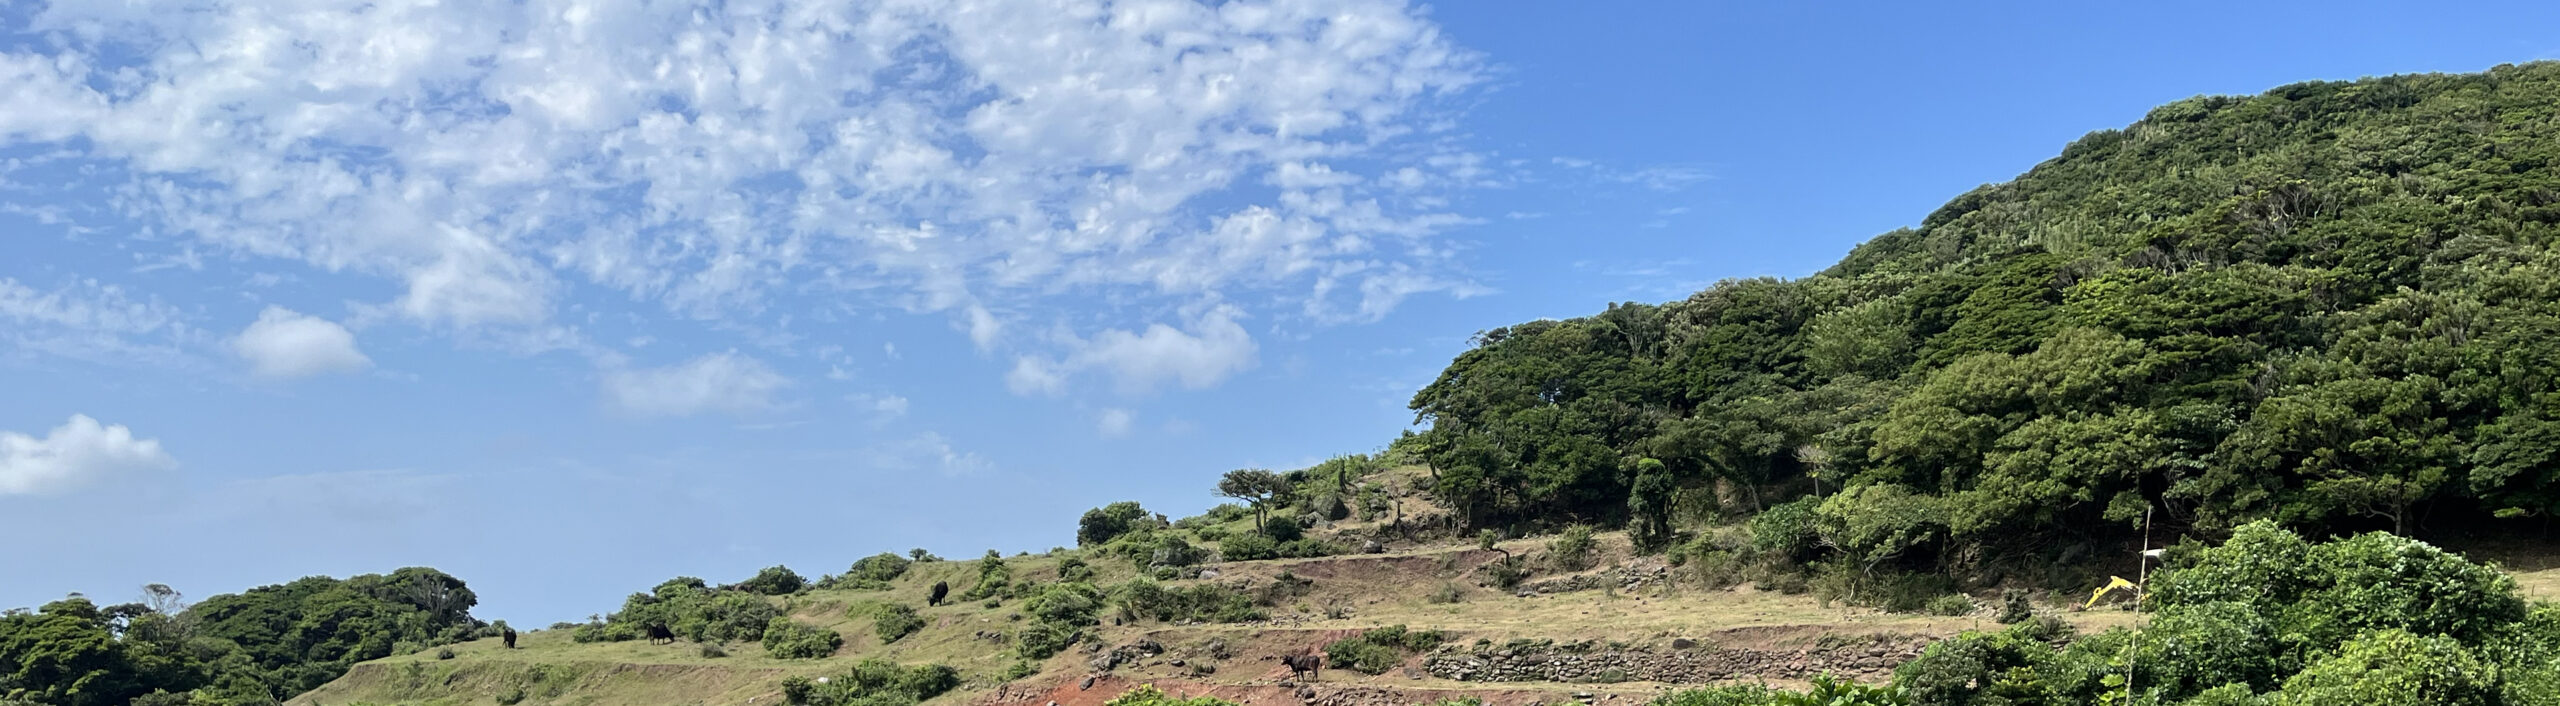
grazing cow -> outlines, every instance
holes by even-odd
[[[1320,679],[1320,669],[1323,664],[1323,656],[1315,654],[1304,654],[1300,655],[1286,655],[1275,658],[1290,668],[1293,679],[1301,673],[1308,675],[1308,680],[1312,681]]]
[[[510,627],[504,627],[501,635],[505,648],[512,649],[516,647],[517,633]]]
[[[938,606],[941,601],[948,595],[949,587],[947,582],[937,582],[931,588],[928,600],[928,606]]]
[[[645,634],[651,644],[658,644],[659,640],[663,640],[668,644],[673,644],[676,640],[675,636],[667,626],[653,624],[645,627]]]

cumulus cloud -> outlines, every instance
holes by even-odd
[[[1435,237],[1461,223],[1429,189],[1481,182],[1482,158],[1455,148],[1447,117],[1482,78],[1481,62],[1402,0],[1088,3],[1078,0],[658,3],[475,0],[435,3],[224,3],[139,0],[59,3],[0,27],[47,38],[0,51],[0,146],[46,145],[74,152],[62,194],[27,193],[27,204],[104,188],[165,247],[197,248],[385,281],[400,291],[376,310],[429,328],[542,327],[575,292],[608,293],[691,317],[764,314],[776,294],[825,290],[865,306],[944,313],[984,351],[1005,343],[1006,321],[1051,317],[1061,296],[1277,302],[1270,316],[1312,310],[1371,312],[1413,292],[1455,290],[1466,282]],[[1187,384],[1232,372],[1233,356],[1172,376]],[[1139,346],[1182,343],[1159,324],[1125,334]]]
[[[1108,329],[1091,338],[1070,343],[1071,352],[1060,358],[1020,356],[1007,379],[1011,391],[1023,395],[1063,393],[1071,377],[1084,371],[1099,371],[1112,377],[1123,394],[1144,394],[1169,381],[1191,389],[1207,388],[1258,364],[1258,346],[1237,321],[1235,310],[1223,307],[1196,318],[1188,331],[1162,324],[1151,325],[1142,330]]]
[[[733,351],[707,355],[668,367],[616,370],[604,375],[602,392],[608,404],[619,411],[639,416],[687,416],[709,412],[740,414],[772,408],[774,396],[789,385],[789,380],[760,361]]]
[[[15,432],[0,432],[0,495],[59,493],[102,480],[139,473],[175,468],[176,462],[155,440],[139,439],[124,425],[105,425],[88,416],[76,414],[42,438]]]
[[[249,362],[255,375],[270,378],[293,378],[324,374],[361,371],[371,365],[370,359],[358,350],[353,334],[337,323],[276,306],[268,306],[257,319],[230,341],[232,351]]]

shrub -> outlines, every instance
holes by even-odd
[[[842,636],[834,631],[801,624],[786,617],[775,617],[763,630],[762,643],[769,655],[781,659],[813,659],[831,656],[842,644]]]
[[[1037,665],[1027,660],[1017,659],[1009,665],[1000,677],[1000,681],[1008,682],[1020,680],[1037,674],[1039,670]]]
[[[1089,582],[1093,576],[1093,569],[1080,557],[1068,556],[1061,559],[1059,566],[1059,580],[1067,582]]]
[[[1186,699],[1175,698],[1167,695],[1153,685],[1143,685],[1107,702],[1104,706],[1237,706],[1236,703],[1205,696]]]
[[[1276,550],[1281,557],[1290,558],[1316,558],[1347,553],[1343,548],[1333,543],[1313,538],[1301,538],[1283,543]]]
[[[1141,578],[1132,580],[1112,589],[1112,600],[1119,605],[1122,616],[1132,619],[1143,618],[1169,622],[1181,620],[1228,623],[1263,619],[1264,614],[1255,608],[1253,597],[1234,589],[1211,584],[1199,584],[1170,590],[1153,581]]]
[[[1284,543],[1297,540],[1303,537],[1305,528],[1294,518],[1282,516],[1270,518],[1265,524],[1263,534],[1275,542]]]
[[[913,607],[903,604],[890,604],[876,610],[874,616],[875,631],[882,643],[893,643],[926,627],[926,622]]]
[[[1931,600],[1925,607],[1929,614],[1941,616],[1962,616],[1971,614],[1979,608],[1971,598],[1963,594],[1947,594]]]
[[[1784,691],[1759,685],[1732,685],[1676,692],[1657,699],[1652,706],[1905,706],[1916,702],[1907,698],[1896,687],[1863,685],[1825,675],[1816,675],[1807,692]]]
[[[1817,555],[1820,546],[1815,527],[1816,514],[1822,498],[1808,496],[1790,502],[1772,506],[1753,516],[1748,525],[1751,537],[1750,545],[1756,551],[1800,563]]]
[[[860,559],[853,563],[843,577],[846,582],[876,582],[883,585],[904,576],[914,562],[897,554],[885,552]]]
[[[1149,526],[1153,524],[1147,512],[1136,502],[1124,501],[1114,503],[1087,511],[1080,519],[1076,536],[1078,546],[1099,546],[1142,525]]]
[[[1994,620],[2001,624],[2013,624],[2025,621],[2034,615],[2032,603],[2029,592],[2019,589],[2008,589],[2003,591],[2001,606]]]
[[[1011,575],[1010,569],[999,552],[989,549],[978,563],[978,581],[974,586],[960,596],[959,600],[972,601],[1003,595],[1010,589]]]
[[[1443,581],[1427,597],[1427,602],[1435,604],[1453,604],[1463,602],[1465,596],[1461,588],[1452,582]]]
[[[1347,639],[1330,644],[1326,650],[1328,663],[1339,668],[1350,669],[1373,675],[1382,674],[1391,669],[1403,659],[1403,653],[1396,648],[1356,639]]]
[[[1081,639],[1081,630],[1075,626],[1043,621],[1027,625],[1017,633],[1015,640],[1017,653],[1021,659],[1034,660],[1045,659],[1062,651]]]
[[[782,688],[787,703],[806,706],[907,706],[946,693],[961,684],[957,671],[945,665],[927,665],[909,668],[882,659],[867,659],[848,672],[821,682],[800,675],[783,679]]]
[[[735,586],[740,590],[766,596],[788,595],[799,591],[807,585],[805,578],[784,566],[777,565],[760,570],[754,577]]]
[[[1582,570],[1590,567],[1595,543],[1592,529],[1585,525],[1574,525],[1565,530],[1549,543],[1549,557],[1558,572],[1573,572]]]
[[[439,648],[436,655],[437,659],[442,660],[450,660],[456,658],[456,654],[450,647]]]
[[[724,658],[728,656],[723,646],[718,643],[700,643],[699,648],[700,656],[707,659]]]
[[[1089,584],[1078,582],[1065,582],[1047,586],[1038,594],[1031,597],[1025,604],[1026,610],[1034,619],[1045,622],[1056,622],[1079,627],[1098,624],[1097,616],[1104,601],[1101,591]]]
[[[1328,662],[1336,666],[1374,675],[1384,673],[1403,660],[1407,654],[1431,649],[1443,641],[1445,636],[1435,631],[1411,631],[1402,625],[1367,630],[1360,636],[1335,642],[1326,648]]]
[[[2495,669],[2452,638],[2441,636],[2420,636],[2396,629],[2368,633],[2349,642],[2336,656],[2317,662],[2287,680],[2277,702],[2286,706],[2488,706],[2501,703]]]
[[[1244,534],[1228,538],[1219,549],[1224,559],[1230,561],[1247,561],[1278,558],[1278,543],[1269,537],[1258,534]]]
[[[1492,585],[1507,591],[1516,588],[1531,575],[1524,557],[1506,557],[1486,564],[1483,569]]]

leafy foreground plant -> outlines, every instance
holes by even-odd
[[[907,706],[946,693],[960,684],[958,672],[949,666],[937,664],[909,668],[883,659],[869,659],[858,664],[849,672],[820,681],[801,676],[787,677],[782,684],[786,702],[798,706]]]

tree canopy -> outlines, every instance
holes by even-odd
[[[2260,517],[2308,530],[2426,532],[2429,526],[2551,516],[2560,503],[2560,253],[2560,64],[2537,63],[2463,75],[2419,75],[2290,85],[2253,97],[2201,97],[2164,105],[2129,127],[2091,133],[2016,179],[1963,194],[1910,228],[1880,235],[1813,277],[1729,280],[1670,304],[1614,304],[1587,318],[1532,322],[1485,331],[1410,403],[1425,431],[1398,443],[1430,464],[1433,489],[1468,527],[1627,523],[1656,545],[1666,517],[1753,513],[1820,490],[1839,490],[1820,533],[1839,558],[1954,570],[1987,555],[2034,561],[2127,536],[2147,513],[2167,532],[2224,533]],[[1873,510],[1917,524],[1860,517]]]

